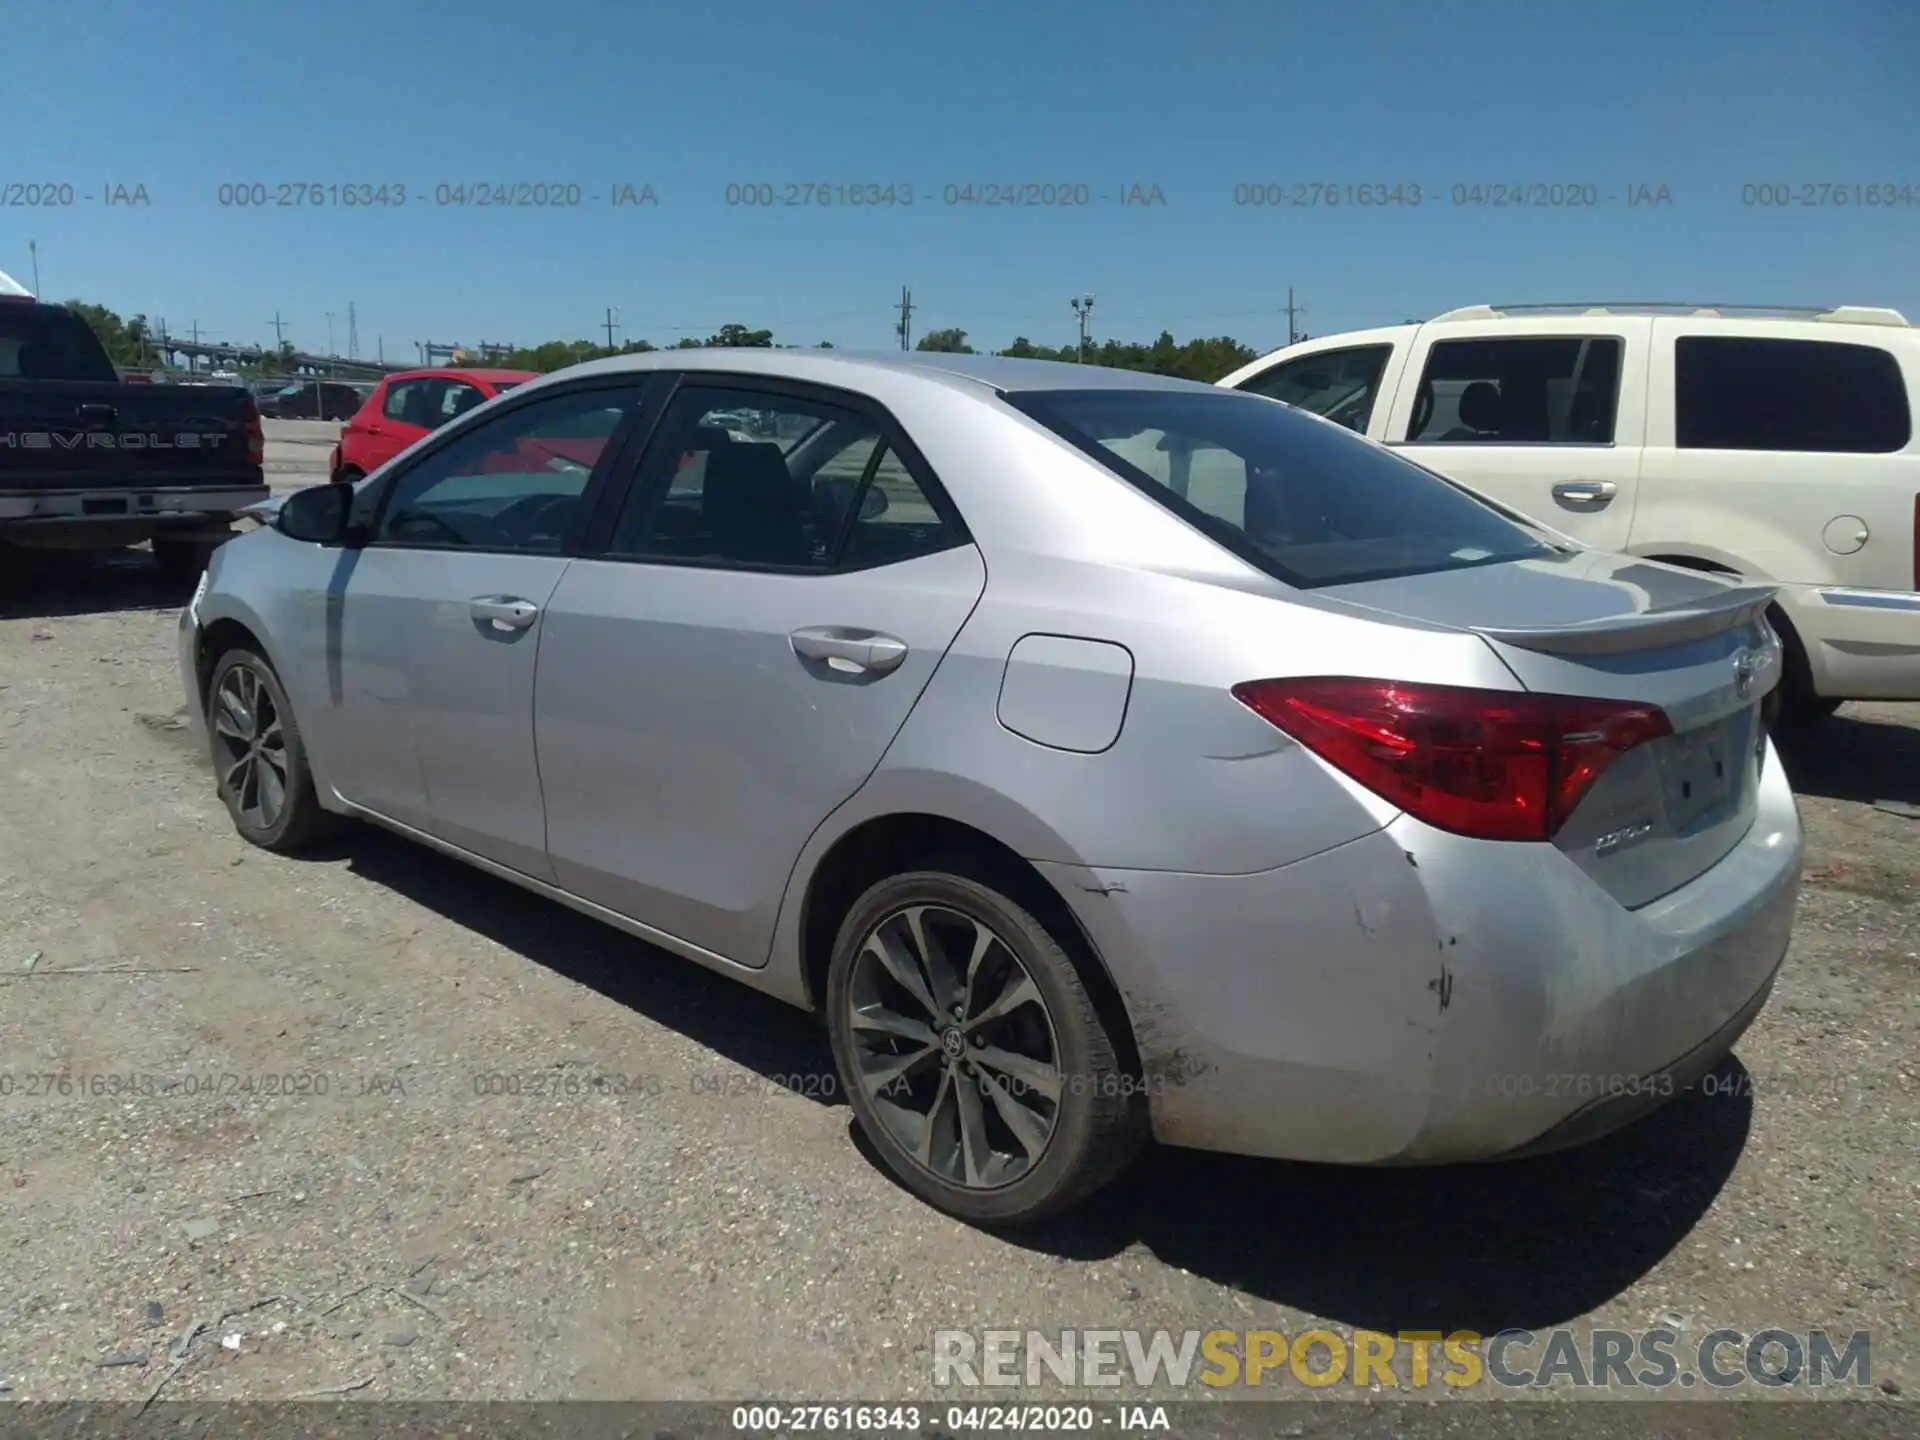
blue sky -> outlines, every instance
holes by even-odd
[[[18,0],[6,9],[0,185],[72,184],[72,207],[0,207],[0,268],[31,284],[28,240],[37,242],[43,293],[96,301],[228,341],[270,340],[276,312],[301,349],[346,348],[348,303],[356,308],[360,354],[412,360],[414,342],[600,337],[604,309],[619,306],[622,338],[668,341],[733,322],[773,329],[779,342],[890,346],[901,285],[913,287],[915,331],[958,325],[981,347],[1074,337],[1073,294],[1094,292],[1094,336],[1230,334],[1263,348],[1284,342],[1289,284],[1313,333],[1391,322],[1481,301],[1624,298],[1895,305],[1920,319],[1920,5],[1911,0],[1381,3],[1297,6],[1273,0],[980,0],[936,6],[872,0],[665,6],[607,0],[331,0],[323,6],[213,0]],[[221,185],[406,185],[405,207],[245,209],[221,205]],[[1258,208],[1234,203],[1236,185],[1420,185],[1422,204]],[[730,207],[728,185],[895,185],[893,207]],[[1745,205],[1742,187],[1883,184],[1907,186],[1904,207]],[[1535,183],[1595,187],[1594,209],[1455,207],[1451,187]],[[440,185],[579,184],[581,208],[485,209],[440,201]],[[946,204],[946,188],[1027,182],[1087,187],[1088,207],[1024,209]],[[106,205],[110,186],[145,186],[146,205]],[[621,183],[658,204],[613,207]],[[1166,203],[1121,206],[1131,186]],[[1629,206],[1636,186],[1671,203]]]

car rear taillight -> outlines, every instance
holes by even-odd
[[[243,406],[246,428],[248,464],[264,464],[264,434],[259,408],[252,395],[243,395]]]
[[[1552,837],[1616,757],[1639,744],[1672,733],[1667,715],[1655,707],[1583,698],[1337,677],[1252,681],[1232,687],[1235,698],[1351,778],[1426,823],[1449,832],[1490,840],[1544,841]]]

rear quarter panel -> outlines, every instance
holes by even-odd
[[[1900,590],[1913,589],[1913,534],[1915,495],[1920,492],[1920,413],[1903,451],[1879,455],[1680,449],[1676,448],[1675,341],[1690,334],[1871,344],[1893,352],[1905,378],[1911,412],[1920,393],[1920,333],[1845,324],[1714,323],[1711,329],[1679,319],[1656,321],[1648,389],[1648,428],[1630,547],[1639,554],[1667,554],[1707,560],[1753,576],[1794,585],[1832,584]],[[1851,544],[1862,529],[1868,538],[1849,554],[1838,552]]]

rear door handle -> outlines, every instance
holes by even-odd
[[[1574,502],[1592,503],[1610,500],[1616,494],[1617,486],[1613,481],[1577,481],[1554,485],[1552,492],[1556,499]]]
[[[82,403],[77,408],[79,418],[109,420],[117,418],[117,406],[105,403]]]
[[[816,626],[793,631],[790,638],[794,651],[802,657],[824,661],[833,669],[846,673],[887,673],[897,668],[908,655],[908,646],[897,638],[867,629],[839,626]]]
[[[470,601],[470,613],[475,620],[489,622],[497,631],[523,631],[534,623],[539,613],[539,606],[520,597],[502,596],[476,597]]]

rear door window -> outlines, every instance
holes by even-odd
[[[1624,346],[1619,336],[1440,340],[1431,347],[1404,440],[1424,444],[1610,444],[1614,438]]]
[[[1905,384],[1895,355],[1878,346],[1851,343],[1725,336],[1681,336],[1675,345],[1677,448],[1791,452],[1890,453],[1904,449],[1912,436],[1912,421]]]
[[[1430,471],[1319,418],[1242,393],[1145,390],[1033,391],[1007,395],[1007,403],[1044,425],[1243,559],[1296,588],[1307,588],[1491,564],[1553,553],[1531,533]]]

